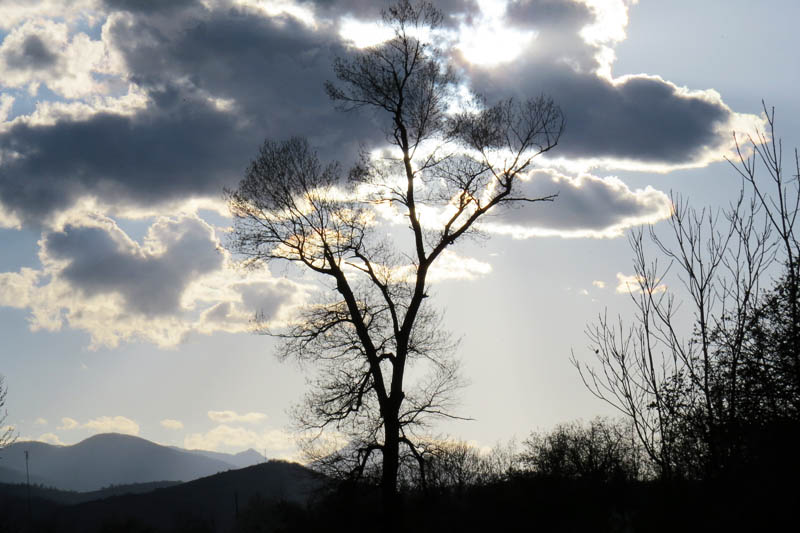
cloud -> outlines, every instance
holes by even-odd
[[[25,88],[33,95],[37,94],[40,85],[44,85],[59,96],[70,98],[81,98],[108,92],[111,87],[94,75],[115,74],[104,41],[92,40],[85,32],[72,33],[67,23],[44,19],[33,19],[15,28],[5,38],[0,46],[0,85],[9,88]]]
[[[30,328],[57,331],[65,326],[89,332],[92,348],[139,340],[172,347],[193,333],[248,332],[254,312],[262,311],[276,324],[286,323],[309,288],[259,272],[240,273],[220,246],[216,231],[197,215],[200,204],[220,211],[222,187],[235,185],[264,137],[308,136],[322,157],[351,161],[362,144],[368,149],[383,147],[386,135],[370,113],[337,112],[324,93],[323,82],[334,79],[333,58],[351,53],[340,32],[348,19],[375,20],[381,4],[363,0],[262,3],[255,0],[182,0],[174,2],[145,2],[134,0],[76,0],[67,8],[63,2],[5,0],[0,27],[6,28],[0,48],[0,81],[6,89],[0,103],[0,227],[41,229],[40,268],[0,273],[0,304],[30,310]],[[664,169],[703,164],[720,157],[730,142],[728,128],[753,118],[734,114],[714,91],[690,91],[653,75],[611,76],[614,44],[625,38],[629,1],[518,0],[510,2],[505,14],[493,3],[464,2],[449,0],[435,4],[448,15],[444,34],[471,87],[493,99],[553,94],[567,114],[567,132],[549,165],[578,160],[612,167]],[[632,225],[660,220],[667,212],[666,196],[652,188],[632,190],[615,177],[571,176],[542,170],[521,186],[529,195],[560,193],[558,201],[498,213],[484,222],[483,230],[514,236],[615,237]],[[463,39],[485,24],[489,18],[531,38],[517,59],[495,66],[473,64],[456,50]],[[490,273],[489,264],[447,253],[429,279],[473,279]],[[134,238],[122,228],[132,220],[149,226],[144,238]]]
[[[159,422],[161,426],[167,429],[174,430],[178,430],[183,429],[184,425],[181,421],[173,419],[164,419]]]
[[[140,14],[171,13],[175,11],[189,7],[197,7],[202,6],[199,0],[171,0],[167,2],[161,1],[133,0],[101,0],[104,8],[111,10],[125,11]]]
[[[44,262],[62,265],[59,277],[88,296],[115,293],[123,296],[127,309],[149,316],[173,313],[179,308],[181,294],[194,278],[219,269],[223,262],[223,255],[216,250],[217,245],[212,227],[195,217],[183,217],[175,219],[161,219],[151,226],[141,245],[131,240],[111,219],[98,218],[86,224],[96,222],[95,226],[66,226],[62,231],[46,234],[42,243]]]
[[[642,285],[643,279],[636,275],[626,275],[622,273],[616,273],[617,283],[616,292],[620,294],[635,294],[643,292]],[[666,291],[666,285],[660,284],[651,291],[654,293],[662,293]]]
[[[61,417],[61,425],[56,428],[60,430],[88,429],[96,433],[100,433],[113,432],[134,435],[138,435],[139,431],[139,425],[134,421],[123,416],[101,416],[90,420],[83,424],[73,418],[65,417]],[[52,433],[46,435],[52,435],[57,439]]]
[[[376,2],[372,0],[299,0],[299,4],[309,6],[319,17],[338,19],[348,17],[352,17],[364,20],[380,20],[381,12],[391,2]],[[436,0],[435,5],[445,16],[444,24],[451,27],[456,26],[463,19],[473,16],[479,12],[478,2],[474,0]]]
[[[72,24],[81,19],[89,18],[90,22],[94,20],[93,10],[97,0],[71,0],[67,3],[63,0],[2,0],[3,15],[0,19],[0,29],[8,29],[16,26],[28,19],[46,17],[63,19]]]
[[[58,435],[48,432],[41,435],[34,440],[47,443],[54,445],[60,445],[58,446],[64,445],[64,442],[60,439]]]
[[[241,451],[248,448],[253,448],[257,450],[267,450],[267,455],[271,457],[288,458],[296,456],[297,452],[295,443],[296,439],[294,435],[282,430],[267,430],[259,432],[244,428],[222,424],[204,433],[195,433],[187,435],[184,440],[184,448],[189,449]]]
[[[110,432],[134,435],[138,435],[140,429],[138,424],[134,421],[123,416],[102,416],[89,421],[81,427],[94,431],[96,433],[106,433]]]
[[[208,417],[213,421],[223,423],[230,423],[234,422],[245,423],[257,423],[265,420],[267,415],[262,413],[254,412],[239,415],[235,411],[227,410],[225,411],[208,411]]]
[[[653,169],[664,170],[677,167],[703,166],[728,154],[732,148],[732,131],[745,123],[751,127],[761,124],[759,117],[738,115],[731,110],[714,90],[689,90],[654,75],[640,74],[612,77],[613,45],[624,39],[628,6],[622,0],[605,2],[590,0],[575,2],[549,0],[511,1],[506,18],[512,26],[537,31],[537,36],[515,61],[493,66],[474,65],[460,58],[475,91],[486,96],[490,102],[509,97],[525,100],[543,93],[553,96],[566,114],[567,126],[554,157],[592,161],[610,168]]]
[[[601,289],[605,288],[606,284],[604,281],[596,280],[592,281],[592,283],[593,286],[598,288]]]
[[[35,425],[43,426],[48,424],[48,422],[45,418],[41,417],[38,417],[34,422]]]
[[[554,201],[522,205],[494,213],[481,226],[489,232],[511,235],[516,238],[527,238],[537,236],[583,237],[603,238],[621,236],[628,227],[655,222],[667,218],[671,213],[671,204],[668,195],[649,186],[643,189],[632,190],[616,177],[600,177],[588,174],[571,177],[549,169],[531,172],[527,180],[520,185],[520,193],[530,198],[539,198],[559,194]]]
[[[492,266],[488,263],[472,258],[462,256],[451,250],[444,250],[427,274],[427,281],[433,283],[456,280],[473,280],[488,275],[492,270]],[[391,278],[396,279],[403,279],[407,281],[413,281],[417,267],[411,264],[407,264],[391,268]]]
[[[30,310],[30,328],[57,331],[65,325],[87,331],[91,336],[91,347],[118,345],[120,341],[142,340],[165,346],[174,346],[192,332],[210,334],[217,331],[238,332],[251,331],[251,319],[260,311],[273,326],[288,321],[294,308],[306,299],[307,287],[285,279],[274,278],[265,270],[246,271],[237,268],[227,252],[222,251],[215,229],[194,214],[159,217],[148,227],[141,241],[135,241],[110,218],[97,215],[78,214],[58,231],[45,232],[40,242],[41,270],[24,268],[17,272],[0,273],[0,304]]]
[[[43,83],[68,101],[40,101],[32,114],[17,117],[0,130],[0,225],[46,226],[52,217],[90,196],[102,206],[163,207],[183,199],[218,197],[223,186],[234,185],[263,138],[306,135],[325,157],[352,160],[361,144],[371,147],[384,144],[385,135],[369,113],[342,113],[335,110],[324,93],[323,82],[334,78],[332,58],[350,53],[338,32],[342,17],[363,17],[374,20],[381,6],[359,0],[340,2],[314,1],[301,3],[317,17],[313,25],[291,14],[286,2],[262,9],[252,1],[152,2],[109,0],[84,6],[87,18],[106,11],[99,40],[77,31],[72,23],[35,18],[14,27],[4,40],[5,59],[20,68],[8,68],[3,82],[21,88]],[[529,0],[510,2],[504,24],[537,35],[516,60],[494,67],[471,65],[461,59],[471,87],[493,99],[514,95],[522,99],[543,92],[556,95],[569,120],[557,157],[585,159],[623,168],[699,165],[719,157],[730,141],[731,124],[748,118],[735,115],[714,91],[690,91],[655,76],[637,75],[612,79],[599,73],[612,45],[625,37],[628,2]],[[457,45],[456,26],[463,36],[473,34],[483,19],[475,2],[438,1],[437,6],[452,16],[448,36]]]
[[[56,62],[57,57],[37,35],[30,35],[25,37],[20,47],[8,51],[5,57],[6,64],[13,69],[22,69],[29,68],[35,70],[46,68],[52,65]]]
[[[368,115],[336,111],[324,93],[323,81],[333,78],[332,59],[346,52],[334,31],[313,31],[292,17],[266,17],[228,7],[217,10],[203,9],[157,18],[129,14],[109,17],[103,29],[102,40],[89,43],[105,54],[95,62],[84,62],[95,78],[109,79],[137,96],[136,105],[123,114],[98,97],[79,102],[50,104],[50,108],[80,110],[73,116],[68,113],[55,120],[34,121],[36,114],[18,118],[0,132],[0,201],[6,210],[31,225],[40,224],[54,213],[66,209],[89,194],[99,198],[103,204],[162,205],[189,197],[218,197],[224,185],[234,185],[264,138],[306,135],[326,155],[352,161],[362,143],[383,142],[383,135]],[[52,73],[53,79],[33,79],[30,74],[14,82],[15,87],[35,82],[66,83],[66,77]],[[90,89],[99,94],[106,86]],[[64,34],[68,29],[62,24],[59,31]]]
[[[68,430],[75,429],[80,427],[80,423],[76,420],[69,417],[61,417],[61,426],[58,426],[57,429],[62,430]]]

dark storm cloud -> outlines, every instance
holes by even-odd
[[[330,18],[336,18],[348,16],[364,20],[380,20],[382,11],[397,3],[393,0],[300,0],[300,3],[310,6],[318,15]],[[439,0],[434,3],[436,8],[445,15],[444,26],[455,26],[462,18],[466,19],[480,12],[477,2],[473,0]]]
[[[634,76],[615,84],[592,73],[580,73],[565,65],[546,65],[522,60],[491,70],[473,68],[471,74],[473,88],[491,101],[509,97],[525,99],[544,93],[553,97],[566,114],[566,130],[559,144],[556,155],[571,157],[603,157],[634,160],[652,163],[678,164],[697,159],[705,150],[717,148],[729,139],[721,138],[718,129],[731,118],[731,112],[722,103],[680,93],[674,85],[657,77]]]
[[[0,167],[0,194],[3,204],[20,215],[29,223],[35,223],[54,211],[67,207],[82,194],[95,194],[105,201],[146,205],[200,195],[220,195],[223,182],[240,173],[258,142],[236,127],[235,118],[211,108],[205,103],[181,98],[170,106],[171,90],[152,94],[161,105],[136,118],[102,113],[84,121],[63,121],[53,126],[18,125],[0,138],[0,150],[16,152],[23,155]]]
[[[622,182],[614,178],[603,179],[595,176],[584,175],[578,178],[571,178],[542,170],[532,173],[530,181],[522,184],[521,188],[525,196],[532,198],[558,194],[554,202],[537,204],[533,207],[524,206],[500,212],[492,221],[528,228],[541,228],[566,232],[583,231],[601,232],[622,224],[630,225],[630,220],[654,219],[662,217],[669,212],[669,198],[664,193],[651,189],[632,191]]]
[[[75,289],[89,296],[117,293],[124,297],[129,310],[151,316],[170,314],[179,310],[181,296],[188,283],[197,276],[220,269],[223,260],[207,226],[196,219],[186,219],[161,224],[155,228],[154,236],[165,249],[156,253],[129,242],[118,228],[110,227],[82,227],[66,226],[63,231],[47,234],[43,241],[43,251],[49,258],[69,262],[58,275]]]
[[[127,11],[132,13],[147,14],[170,11],[174,11],[182,8],[201,5],[198,0],[103,0],[102,3],[107,9],[114,10]]]
[[[560,28],[577,32],[584,26],[592,21],[592,14],[589,6],[574,1],[556,0],[511,0],[507,6],[505,18],[507,22],[515,26],[545,28],[556,26]]]
[[[58,56],[48,49],[46,45],[38,35],[30,35],[24,41],[21,48],[17,50],[13,50],[6,54],[5,59],[5,63],[10,69],[33,70],[47,69],[56,63]]]
[[[335,35],[323,32],[315,33],[291,17],[271,19],[231,10],[209,13],[184,22],[182,32],[166,32],[153,17],[123,19],[109,29],[115,44],[122,51],[133,80],[151,96],[151,106],[132,117],[101,113],[85,120],[63,120],[48,126],[17,125],[0,136],[0,152],[16,154],[0,167],[0,201],[29,225],[70,204],[77,198],[90,192],[105,201],[149,205],[195,196],[221,196],[222,186],[235,184],[265,137],[280,139],[295,135],[306,135],[324,158],[335,158],[347,163],[355,158],[359,145],[384,138],[366,114],[336,112],[324,92],[323,81],[334,78],[331,67],[334,55],[343,51]]]
[[[372,143],[383,138],[367,113],[344,113],[336,111],[324,91],[324,81],[335,79],[332,68],[333,58],[347,54],[338,35],[331,30],[313,30],[289,15],[270,18],[255,16],[249,12],[230,9],[187,23],[177,38],[164,35],[159,28],[146,21],[116,24],[111,30],[114,40],[122,51],[134,80],[149,91],[158,91],[163,84],[188,81],[194,89],[235,103],[231,112],[258,143],[266,137],[285,138],[296,135],[306,135],[324,158],[337,158],[347,162],[355,156],[360,143]]]
[[[122,53],[131,80],[150,96],[149,106],[132,116],[105,113],[82,119],[60,119],[53,125],[17,124],[0,135],[0,202],[29,225],[39,223],[49,215],[72,204],[77,198],[91,193],[104,202],[152,206],[195,196],[220,196],[223,186],[234,186],[264,138],[283,139],[296,135],[306,136],[324,159],[339,159],[347,168],[361,145],[373,146],[384,141],[384,134],[368,112],[344,113],[336,111],[324,93],[323,82],[334,79],[331,66],[334,57],[346,53],[335,26],[314,30],[286,14],[270,18],[250,10],[226,6],[215,11],[202,8],[173,12],[157,11],[157,3],[109,0],[110,5],[129,10],[109,27],[110,42]],[[564,156],[625,158],[660,163],[684,163],[720,141],[714,127],[728,119],[729,112],[718,103],[679,94],[672,85],[659,79],[636,76],[616,85],[593,74],[596,48],[585,44],[577,33],[591,18],[583,5],[552,0],[513,2],[507,17],[540,33],[519,60],[493,69],[465,66],[473,88],[493,100],[510,96],[526,98],[544,93],[552,95],[566,112],[568,128],[556,153]],[[368,12],[372,3],[350,0],[342,2],[317,2],[319,8],[338,15],[352,12]],[[464,13],[474,8],[473,2],[450,2],[436,5],[453,13]],[[32,40],[30,57],[45,64],[49,58]]]
[[[487,97],[490,102],[509,97],[527,99],[544,93],[553,97],[567,116],[567,127],[556,152],[558,156],[627,159],[652,163],[673,164],[685,163],[695,159],[708,149],[714,149],[727,140],[720,138],[718,127],[730,119],[730,112],[722,103],[680,93],[674,85],[657,77],[640,75],[615,83],[597,75],[599,45],[586,43],[579,33],[597,17],[588,6],[568,0],[519,0],[510,2],[504,19],[515,28],[536,31],[536,37],[516,61],[490,68],[465,65],[473,90]]]

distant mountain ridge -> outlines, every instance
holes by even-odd
[[[94,435],[74,445],[59,446],[33,441],[15,443],[4,449],[0,463],[0,482],[17,483],[25,479],[25,451],[29,451],[29,465],[31,482],[65,490],[92,491],[113,485],[122,485],[160,481],[188,481],[226,471],[264,462],[264,457],[253,450],[235,454],[189,450],[160,445],[142,438],[114,433]]]
[[[251,448],[245,451],[234,454],[227,454],[227,453],[193,449],[186,449],[172,446],[171,448],[181,451],[187,452],[219,460],[230,464],[237,468],[243,468],[266,462],[267,462],[266,456],[259,453]]]

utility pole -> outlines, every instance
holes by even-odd
[[[29,451],[25,449],[26,470],[27,492],[28,515],[29,529],[32,525],[32,511],[31,506],[30,487],[29,464]]]

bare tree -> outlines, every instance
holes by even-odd
[[[5,405],[7,393],[7,389],[4,385],[4,377],[0,374],[0,450],[11,444],[13,444],[16,439],[14,428],[10,426],[5,425],[7,418],[7,412],[4,407]]]
[[[798,249],[794,229],[800,197],[797,178],[787,181],[782,170],[780,142],[774,136],[774,114],[765,111],[770,131],[749,139],[749,148],[739,147],[739,161],[733,164],[743,180],[740,198],[724,211],[697,210],[674,198],[667,239],[649,227],[649,244],[642,229],[631,232],[630,241],[634,256],[635,281],[629,289],[636,311],[631,326],[621,319],[614,323],[603,316],[587,331],[598,365],[589,367],[572,358],[589,390],[629,417],[643,446],[663,477],[717,477],[737,467],[753,451],[745,436],[775,419],[798,420],[800,395],[797,266]],[[772,193],[757,175],[758,168],[764,168],[772,182]],[[648,244],[654,245],[660,257],[650,260]],[[783,269],[777,286],[768,278]]]
[[[327,93],[345,112],[367,107],[386,119],[386,139],[395,152],[381,159],[366,157],[344,178],[338,163],[322,164],[305,140],[267,141],[236,190],[227,192],[235,223],[231,248],[255,262],[288,261],[317,273],[330,290],[306,307],[290,327],[272,333],[283,340],[280,354],[321,365],[320,376],[300,413],[303,428],[334,429],[346,436],[350,444],[329,459],[339,465],[346,456],[350,461],[347,471],[357,476],[376,466],[385,501],[394,501],[401,464],[414,460],[424,475],[424,458],[416,443],[420,432],[433,417],[452,416],[453,391],[460,385],[452,343],[427,299],[429,271],[450,245],[476,231],[478,221],[487,213],[513,203],[549,201],[555,197],[530,198],[519,192],[519,180],[531,167],[534,157],[555,147],[563,128],[563,116],[552,100],[542,97],[527,102],[505,101],[490,107],[479,102],[469,111],[450,113],[458,79],[440,51],[416,37],[421,29],[436,29],[443,17],[430,3],[401,1],[384,13],[384,22],[394,28],[394,37],[379,45],[357,51],[333,64],[338,81],[327,85]],[[402,249],[403,240],[385,236],[375,215],[376,204],[393,209],[408,225],[409,249]],[[406,376],[413,365],[428,367],[430,376],[411,388]]]

